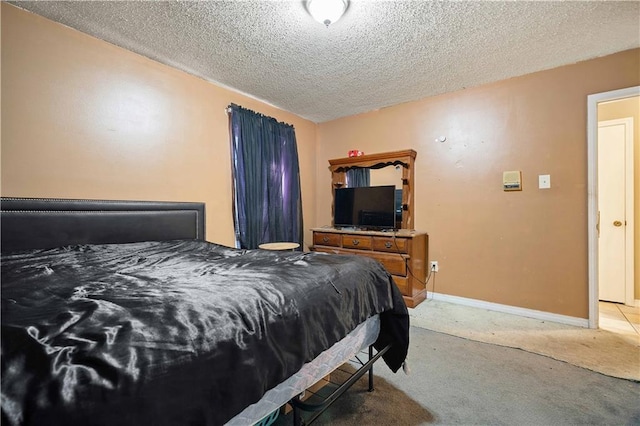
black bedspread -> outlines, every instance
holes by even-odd
[[[402,298],[387,272],[377,263],[367,258],[294,252],[244,251],[199,241],[174,241],[107,245],[83,245],[2,255],[2,379],[2,424],[163,425],[221,425],[343,337],[368,317],[381,312],[381,335],[377,344],[396,343],[384,361],[396,372],[406,355],[408,343],[408,314]]]

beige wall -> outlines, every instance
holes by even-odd
[[[610,102],[600,103],[598,106],[598,121],[603,121],[629,117],[633,117],[634,143],[634,218],[635,226],[634,230],[635,278],[635,299],[640,299],[640,97],[636,96],[631,98]]]
[[[232,102],[295,125],[300,161],[304,218],[307,229],[315,223],[316,125],[311,122],[73,30],[2,2],[2,196],[198,201],[206,202],[208,240],[228,245],[234,245],[231,193],[228,121],[224,108]]]
[[[589,61],[392,107],[320,124],[318,132],[317,226],[330,224],[330,174],[327,170],[328,159],[344,157],[350,148],[372,153],[414,148],[418,153],[416,161],[415,228],[429,232],[429,258],[439,261],[440,271],[428,286],[429,291],[584,318],[588,317],[587,188],[587,95],[640,84],[640,50],[636,49]],[[522,170],[523,188],[522,192],[504,192],[501,187],[502,171]],[[537,188],[539,174],[550,174],[552,187],[546,191]],[[434,141],[441,136],[447,136],[444,143]]]

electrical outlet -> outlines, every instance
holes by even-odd
[[[434,272],[438,272],[439,270],[439,268],[438,261],[431,261],[430,264],[430,270]]]

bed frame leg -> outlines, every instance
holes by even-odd
[[[373,366],[372,364],[368,372],[369,379],[368,382],[368,391],[371,392],[374,390],[373,379]],[[372,359],[373,355],[373,347],[370,345],[368,349],[369,355],[369,359]]]
[[[369,373],[369,391],[373,391],[373,364],[391,348],[390,344],[374,354],[372,345],[369,348],[369,360],[365,363],[344,382],[319,404],[309,404],[302,402],[298,396],[293,398],[290,402],[294,409],[293,413],[293,417],[294,426],[299,426],[308,425],[312,423],[334,402],[356,382],[367,373]],[[314,412],[312,416],[306,418],[302,418],[301,411]]]
[[[296,405],[292,404],[293,410],[293,420],[294,426],[302,426],[302,416],[301,409]],[[300,398],[298,394],[294,399],[295,400],[299,402],[300,402]]]

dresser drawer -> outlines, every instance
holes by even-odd
[[[410,244],[408,238],[388,237],[384,237],[375,236],[373,239],[373,250],[380,251],[399,253],[408,253],[408,248]]]
[[[340,247],[341,243],[341,234],[330,233],[314,232],[314,245],[324,245],[329,246]]]
[[[395,276],[392,276],[394,282],[400,291],[403,295],[411,295],[411,291],[409,287],[409,280],[407,277],[403,277],[397,276],[393,275]]]
[[[354,235],[342,235],[342,246],[345,248],[351,248],[363,250],[371,250],[372,244],[372,239],[370,236]]]
[[[327,247],[316,246],[312,249],[315,251],[336,254],[346,254],[370,257],[380,262],[389,273],[393,275],[397,275],[405,278],[407,274],[406,262],[407,256],[401,255],[394,255],[370,251],[364,251],[349,249],[336,248],[334,249]]]
[[[406,260],[406,256],[398,255],[394,255],[382,253],[362,251],[353,254],[370,257],[376,260],[381,263],[388,272],[393,275],[406,276],[407,272],[405,258]]]
[[[380,254],[375,256],[374,256],[385,268],[390,274],[395,275],[406,276],[407,274],[406,263],[405,258],[399,255],[391,256],[393,255],[386,255]]]

